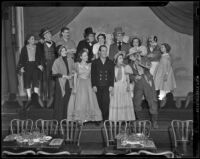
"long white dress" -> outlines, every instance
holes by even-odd
[[[127,89],[128,83],[127,81],[128,75],[125,74],[125,68],[126,67],[122,66],[122,78],[119,80],[115,81],[114,86],[114,95],[110,97],[110,101],[109,116],[109,120],[135,120],[135,116],[133,103],[132,101],[131,92],[129,91],[128,93]],[[119,70],[116,66],[115,68],[115,78],[117,78],[118,70]]]

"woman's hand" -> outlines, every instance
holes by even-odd
[[[109,91],[111,96],[115,95],[114,94],[114,92],[113,87],[109,87]]]
[[[63,75],[63,78],[69,79],[68,80],[72,78],[72,76],[71,75],[67,76],[68,75]]]
[[[95,86],[94,85],[93,90],[96,94],[97,90],[97,87]]]
[[[24,72],[24,68],[23,66],[20,70],[20,72],[24,73],[25,71]]]

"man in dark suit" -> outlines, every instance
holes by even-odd
[[[91,71],[91,80],[93,89],[97,96],[98,103],[102,113],[103,118],[104,122],[106,120],[108,120],[109,112],[110,96],[110,92],[112,96],[113,95],[114,79],[114,64],[107,56],[107,48],[105,45],[101,45],[99,49],[100,57],[92,62]]]
[[[90,27],[89,27],[85,29],[84,34],[84,40],[81,40],[78,45],[77,47],[77,51],[75,55],[75,62],[80,61],[78,60],[80,51],[84,48],[88,49],[89,53],[88,51],[88,63],[92,63],[91,62],[93,59],[93,45],[96,43],[95,38],[95,33],[94,33],[92,28]]]
[[[124,55],[128,54],[129,48],[130,50],[130,45],[127,43],[123,42],[123,38],[125,33],[123,31],[121,27],[118,27],[114,29],[114,34],[113,32],[114,39],[114,43],[110,45],[109,53],[109,57],[112,61],[114,58],[115,54],[116,54],[120,51],[121,51],[125,54]],[[123,62],[127,63],[127,59]]]

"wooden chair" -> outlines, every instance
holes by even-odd
[[[116,150],[117,141],[116,136],[120,133],[125,133],[126,131],[127,126],[127,122],[125,121],[119,121],[105,120],[104,123],[105,138],[106,142],[106,147],[104,147],[103,154],[111,153],[118,154],[123,154],[124,152],[120,150]]]
[[[139,155],[139,153],[137,152],[131,152],[127,154],[125,155]]]
[[[59,155],[57,156],[64,155],[70,155],[70,152],[66,151],[64,151],[53,153],[43,151],[39,151],[38,150],[37,155],[48,155],[52,156],[52,155],[54,156]]]
[[[167,158],[174,158],[174,153],[170,151],[167,151],[155,153],[144,150],[141,150],[137,153],[140,155],[150,155],[161,156],[165,156]]]
[[[137,120],[135,121],[127,121],[127,130],[129,134],[134,133],[139,133],[146,134],[144,135],[148,137],[150,136],[151,128],[151,121],[147,120]]]
[[[79,154],[81,153],[80,142],[80,137],[82,132],[82,128],[83,124],[82,121],[70,121],[66,119],[64,119],[60,121],[60,129],[62,138],[64,139],[66,144],[69,144],[72,149],[71,148],[70,153],[74,152],[76,154],[78,153]],[[74,149],[77,149],[75,152]]]
[[[12,119],[10,123],[10,125],[11,133],[14,134],[14,133],[18,134],[24,131],[31,132],[33,128],[33,121],[30,119],[25,120],[17,119]]]
[[[171,125],[172,130],[173,134],[174,144],[175,149],[174,150],[177,155],[183,155],[181,156],[188,155],[192,155],[192,152],[190,152],[194,150],[190,150],[188,149],[192,147],[193,139],[193,120],[172,120]],[[187,145],[190,144],[190,145],[188,148]],[[181,151],[183,152],[180,152]]]
[[[35,152],[31,150],[27,150],[27,151],[20,152],[16,152],[4,151],[2,152],[3,156],[14,155],[18,156],[19,155],[36,155],[36,153]]]
[[[58,121],[56,120],[47,120],[39,119],[35,121],[35,128],[40,130],[40,132],[45,133],[47,135],[54,136],[58,135]]]

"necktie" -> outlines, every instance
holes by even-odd
[[[120,42],[118,42],[118,50],[121,51],[121,49],[122,43]]]

